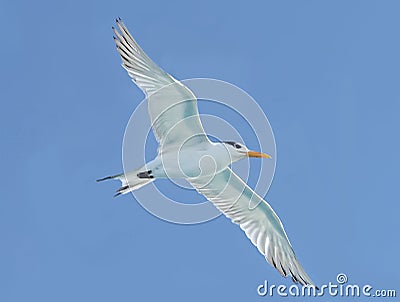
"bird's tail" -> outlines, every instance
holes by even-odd
[[[133,172],[129,172],[126,174],[122,173],[117,175],[109,176],[102,178],[97,180],[97,182],[114,179],[120,180],[122,184],[120,188],[116,191],[115,197],[120,195],[125,194],[138,189],[151,182],[155,180],[153,179],[145,178],[141,178],[137,177],[138,171],[131,171]]]

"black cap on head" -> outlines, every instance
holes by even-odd
[[[231,145],[237,149],[240,149],[241,147],[242,146],[237,143],[232,141],[224,141],[223,143]]]

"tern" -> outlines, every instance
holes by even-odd
[[[157,157],[137,170],[103,178],[98,180],[116,179],[121,181],[122,185],[117,191],[116,196],[136,190],[149,183],[159,178],[185,178],[195,189],[209,200],[226,216],[234,223],[238,225],[266,259],[284,277],[291,276],[292,280],[305,286],[315,286],[296,257],[280,219],[268,203],[258,195],[238,176],[229,168],[232,163],[248,157],[265,158],[271,158],[268,154],[250,150],[241,143],[229,141],[215,143],[209,140],[204,130],[198,113],[197,100],[192,91],[156,65],[145,53],[136,42],[120,18],[117,18],[116,24],[114,40],[124,68],[135,83],[144,93],[148,101],[148,108],[153,130],[159,145]]]

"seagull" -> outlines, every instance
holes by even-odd
[[[196,97],[191,90],[163,70],[152,61],[140,47],[119,17],[113,30],[115,34],[114,39],[117,50],[122,60],[122,65],[136,85],[143,91],[148,101],[148,109],[154,133],[159,144],[158,153],[155,159],[136,170],[102,178],[97,181],[112,179],[121,180],[122,186],[116,191],[116,196],[136,190],[153,181],[160,178],[184,178],[201,194],[215,205],[226,217],[230,218],[233,223],[238,224],[258,250],[275,269],[284,277],[290,276],[294,282],[306,286],[316,287],[297,259],[293,249],[286,234],[282,223],[270,205],[252,190],[230,167],[232,163],[248,157],[263,158],[272,158],[267,154],[250,150],[242,143],[230,141],[220,142],[211,142],[204,130],[199,116]]]

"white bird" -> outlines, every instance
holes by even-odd
[[[122,182],[121,188],[117,190],[117,195],[124,194],[140,188],[158,178],[185,178],[195,189],[209,200],[226,216],[239,226],[259,251],[284,277],[291,276],[294,282],[298,282],[306,286],[315,286],[297,259],[279,218],[269,204],[259,196],[228,167],[234,162],[247,157],[271,158],[266,154],[249,150],[244,144],[229,141],[220,143],[211,142],[204,131],[199,117],[196,97],[189,89],[160,68],[146,55],[133,38],[119,17],[116,22],[118,30],[113,27],[115,35],[114,40],[122,61],[122,65],[136,84],[144,93],[148,100],[148,108],[154,132],[159,145],[157,157],[142,168],[130,172],[103,178],[98,180],[117,179]]]

